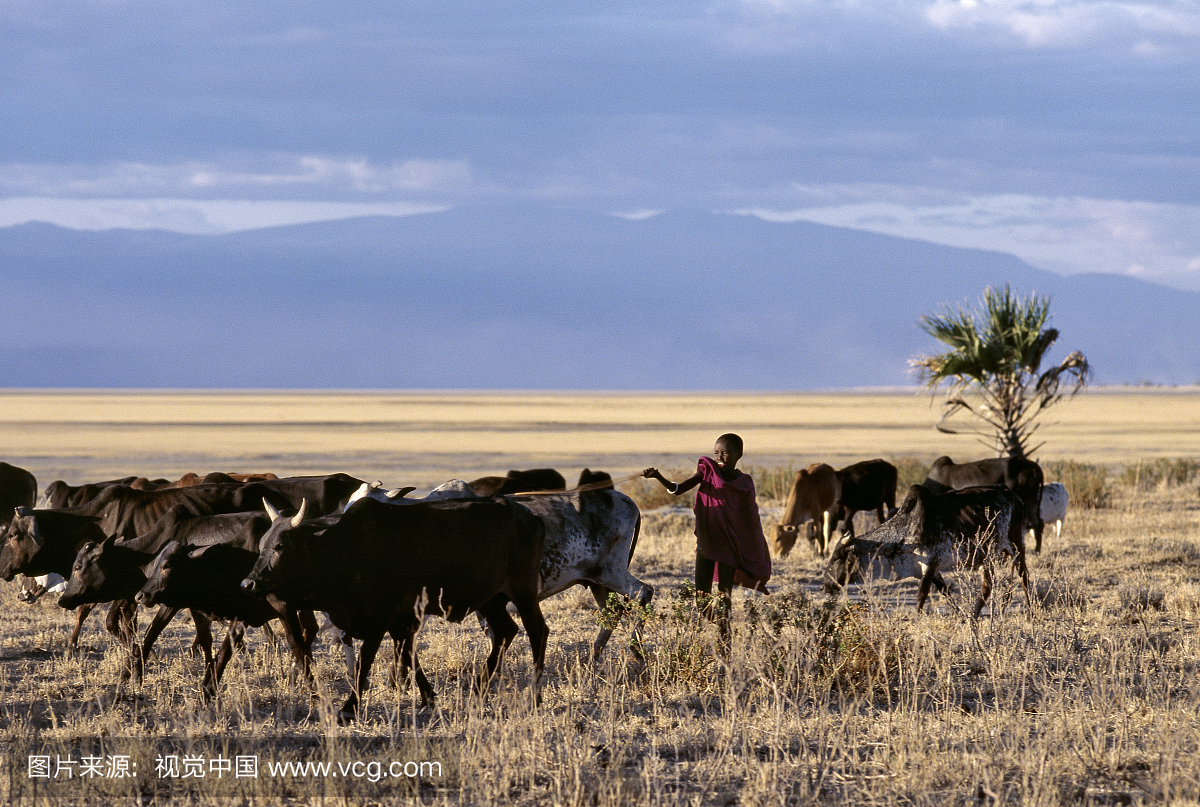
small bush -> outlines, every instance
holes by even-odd
[[[1096,509],[1108,507],[1111,503],[1111,493],[1108,483],[1108,469],[1103,466],[1071,460],[1048,461],[1044,467],[1045,481],[1059,481],[1066,487],[1070,506],[1085,509]]]
[[[797,470],[790,463],[783,467],[762,467],[750,466],[743,470],[751,475],[755,483],[756,493],[760,504],[765,500],[786,501],[794,482]]]
[[[1200,460],[1188,458],[1158,458],[1153,460],[1139,461],[1132,465],[1126,466],[1123,472],[1121,482],[1140,491],[1146,491],[1161,487],[1176,487],[1192,483],[1200,474]]]
[[[921,484],[925,479],[932,464],[930,461],[925,461],[911,455],[893,457],[889,460],[897,469],[897,503],[904,497],[911,486]]]
[[[1166,597],[1164,592],[1160,588],[1144,583],[1130,582],[1120,586],[1118,590],[1118,598],[1123,608],[1131,611],[1164,610]]]

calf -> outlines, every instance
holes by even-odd
[[[839,494],[835,507],[832,527],[836,529],[840,521],[842,534],[848,538],[855,535],[853,519],[856,513],[862,511],[874,511],[880,524],[895,511],[895,497],[898,473],[895,466],[883,459],[874,459],[853,464],[837,471]]]
[[[1039,465],[1032,460],[1017,458],[993,458],[958,464],[946,455],[935,460],[925,480],[922,484],[936,493],[976,486],[1002,485],[1013,491],[1023,501],[1026,524],[1035,534],[1035,553],[1040,553],[1044,523],[1040,516],[1040,499],[1043,482],[1043,473]]]
[[[1067,512],[1069,496],[1066,487],[1060,482],[1051,482],[1043,485],[1040,508],[1040,513],[1043,523],[1054,523],[1056,531],[1056,540],[1060,538],[1063,524]]]
[[[505,607],[509,600],[515,604],[529,637],[535,665],[535,688],[540,687],[548,630],[538,604],[539,565],[544,533],[543,524],[524,509],[506,500],[456,500],[399,507],[364,498],[341,514],[304,522],[304,509],[291,519],[277,515],[261,542],[260,556],[242,584],[247,593],[276,598],[291,607],[326,611],[333,623],[362,642],[355,688],[339,713],[342,721],[352,720],[369,679],[370,668],[385,632],[398,642],[403,674],[410,659],[424,703],[431,703],[435,695],[419,666],[414,642],[424,614],[439,614],[454,622],[477,610],[486,617],[494,638],[482,684],[496,671],[502,653],[518,632]]]
[[[249,549],[234,543],[220,543],[201,546],[191,546],[171,540],[144,569],[145,583],[134,597],[140,605],[198,610],[230,621],[221,647],[214,662],[206,668],[202,691],[207,698],[215,696],[222,674],[235,649],[242,646],[246,626],[260,627],[277,618],[282,620],[289,645],[302,669],[307,667],[311,659],[312,631],[303,636],[294,636],[288,628],[289,615],[280,612],[263,598],[250,596],[241,587],[241,582],[250,572],[258,557],[257,547]],[[300,617],[303,624],[316,627],[310,611]]]
[[[60,594],[65,590],[66,582],[61,575],[54,573],[30,577],[22,575],[20,580],[21,590],[17,596],[19,601],[29,604],[33,604],[45,594]]]
[[[823,556],[831,533],[834,506],[839,494],[838,479],[835,470],[825,463],[817,463],[797,472],[787,498],[784,512],[775,534],[775,550],[779,556],[786,557],[795,545],[800,527],[805,526],[806,535],[816,554]]]
[[[895,516],[861,538],[846,541],[837,547],[825,571],[825,589],[832,592],[847,584],[862,582],[864,574],[873,571],[909,576],[921,576],[916,609],[921,610],[940,573],[958,568],[983,570],[983,584],[973,614],[977,618],[988,598],[992,584],[992,568],[998,555],[1009,555],[1020,578],[1027,600],[1030,604],[1023,534],[1023,504],[1015,494],[1001,486],[970,488],[938,494],[916,484],[910,490]]]

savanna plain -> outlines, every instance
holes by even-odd
[[[1194,804],[1200,792],[1200,390],[1092,389],[1048,412],[1035,457],[1073,499],[1060,538],[1049,528],[1040,555],[1030,555],[1031,606],[1008,576],[977,624],[968,615],[979,580],[966,572],[921,615],[913,609],[916,581],[879,581],[830,599],[818,587],[824,563],[804,544],[774,562],[770,596],[735,592],[732,641],[724,654],[715,626],[699,615],[688,589],[695,549],[690,510],[633,475],[651,464],[682,480],[723,431],[745,438],[744,468],[755,476],[764,527],[771,536],[793,471],[817,460],[839,466],[879,456],[900,469],[900,495],[942,453],[961,461],[991,454],[973,436],[936,433],[937,405],[915,390],[798,394],[0,391],[0,459],[33,471],[41,487],[58,478],[73,484],[132,475],[175,478],[185,472],[349,473],[362,479],[426,490],[451,477],[470,479],[515,468],[556,467],[570,480],[584,467],[608,471],[643,509],[643,525],[630,570],[655,587],[638,654],[632,645],[631,613],[600,612],[585,589],[574,588],[541,603],[551,631],[542,703],[534,703],[529,644],[519,635],[489,691],[480,696],[471,686],[490,645],[474,619],[455,626],[431,617],[419,637],[422,664],[440,698],[434,708],[421,708],[414,687],[389,685],[389,650],[380,653],[358,722],[339,727],[335,712],[350,690],[341,653],[324,640],[316,649],[316,686],[290,674],[289,654],[252,629],[212,703],[200,697],[201,662],[187,652],[195,632],[183,615],[162,635],[140,686],[121,679],[126,658],[95,615],[87,622],[78,655],[64,652],[73,616],[47,597],[30,606],[18,601],[16,583],[0,585],[0,800],[18,804],[392,804],[637,805],[670,804],[1055,805]],[[600,622],[622,618],[599,661],[590,652]],[[256,775],[232,764],[254,757]]]

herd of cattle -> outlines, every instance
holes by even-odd
[[[206,659],[202,692],[211,697],[247,626],[278,624],[299,669],[311,678],[312,645],[318,631],[315,612],[323,612],[343,636],[361,640],[357,665],[345,638],[355,686],[339,717],[353,720],[375,656],[386,634],[396,646],[394,675],[414,676],[424,704],[435,696],[417,658],[415,637],[427,613],[458,622],[473,612],[486,624],[493,644],[478,686],[486,685],[518,630],[506,606],[512,602],[527,634],[535,663],[535,690],[540,687],[548,634],[539,602],[576,584],[586,585],[602,608],[612,592],[648,606],[654,590],[629,572],[642,518],[635,501],[615,489],[610,476],[585,470],[577,487],[569,491],[562,476],[549,468],[444,484],[421,499],[407,498],[413,487],[388,491],[345,474],[280,478],[272,474],[189,474],[174,482],[131,477],[74,487],[58,480],[39,493],[32,473],[0,461],[0,575],[8,582],[20,574],[30,602],[61,578],[59,605],[77,611],[68,649],[76,649],[83,621],[97,604],[110,603],[105,626],[130,650],[127,673],[137,679],[157,637],[181,609],[189,611],[196,626],[196,643]],[[879,459],[836,470],[821,463],[797,473],[776,537],[776,554],[787,555],[803,527],[815,550],[823,556],[833,528],[841,523],[843,538],[834,548],[824,578],[829,591],[877,575],[920,576],[919,609],[933,586],[945,587],[940,573],[955,568],[984,568],[977,616],[988,595],[992,559],[1007,553],[1025,584],[1024,531],[1032,526],[1039,551],[1043,521],[1062,521],[1066,492],[1044,485],[1037,464],[1018,460],[989,460],[957,465],[944,456],[896,508],[896,467]],[[853,516],[860,511],[874,512],[881,525],[861,537],[854,535]],[[137,605],[158,608],[140,641],[135,630]],[[212,619],[228,622],[222,645],[213,657]],[[596,636],[592,651],[598,656],[612,633],[607,627]]]

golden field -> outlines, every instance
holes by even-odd
[[[435,709],[419,708],[413,688],[390,688],[386,644],[376,665],[360,722],[339,728],[333,715],[349,690],[340,654],[324,643],[317,649],[317,691],[289,677],[289,660],[254,631],[227,671],[215,704],[199,697],[200,663],[186,651],[194,632],[182,616],[162,636],[141,687],[120,680],[123,655],[93,614],[76,657],[63,653],[72,616],[46,598],[31,607],[17,601],[15,584],[0,587],[0,743],[6,747],[0,802],[37,805],[511,804],[520,805],[1100,805],[1200,803],[1200,483],[1135,485],[1121,470],[1159,457],[1200,459],[1200,390],[1091,390],[1051,411],[1038,457],[1107,467],[1107,507],[1071,510],[1061,538],[1048,531],[1042,554],[1030,557],[1033,608],[1017,590],[1009,608],[990,607],[976,626],[966,617],[979,580],[957,574],[961,593],[937,597],[924,615],[912,611],[915,580],[856,587],[851,600],[827,600],[818,587],[823,564],[804,545],[775,563],[771,597],[737,592],[729,657],[719,654],[717,634],[681,588],[695,565],[689,512],[678,508],[647,510],[631,571],[655,587],[641,662],[628,650],[629,626],[623,622],[598,663],[588,657],[599,614],[585,591],[575,588],[542,603],[551,632],[543,703],[532,703],[529,644],[519,635],[490,694],[477,698],[470,685],[489,644],[473,620],[454,626],[432,618],[421,633],[420,659],[440,699]],[[213,471],[269,470],[281,474],[341,471],[391,484],[427,485],[522,467],[554,466],[570,479],[585,465],[625,477],[650,464],[686,473],[721,431],[737,431],[747,439],[746,465],[762,469],[826,460],[838,466],[867,456],[968,459],[988,454],[972,437],[939,435],[929,397],[912,391],[801,395],[566,393],[9,392],[0,394],[4,460],[35,472],[40,483]],[[52,781],[29,778],[28,756],[77,759],[84,751],[139,760],[136,776]],[[263,766],[254,780],[155,776],[154,756],[168,752],[197,759],[252,752]],[[327,762],[365,775],[268,776],[267,761]],[[419,776],[376,776],[392,761],[440,763]],[[761,500],[768,535],[782,502]]]
[[[838,466],[874,456],[911,456],[930,460],[944,453],[961,460],[991,455],[973,436],[940,434],[933,430],[940,409],[926,392],[910,391],[780,394],[416,392],[96,392],[0,391],[0,436],[7,461],[33,471],[40,481],[61,478],[73,483],[128,475],[177,476],[185,472],[269,470],[282,475],[338,471],[391,484],[433,486],[452,476],[468,479],[523,467],[557,467],[574,473],[586,465],[626,476],[651,464],[687,468],[724,432],[736,431],[746,439],[746,464],[769,467],[825,461]],[[1159,457],[1200,455],[1200,388],[1153,390],[1137,388],[1087,391],[1049,411],[1038,457],[1110,464]]]

